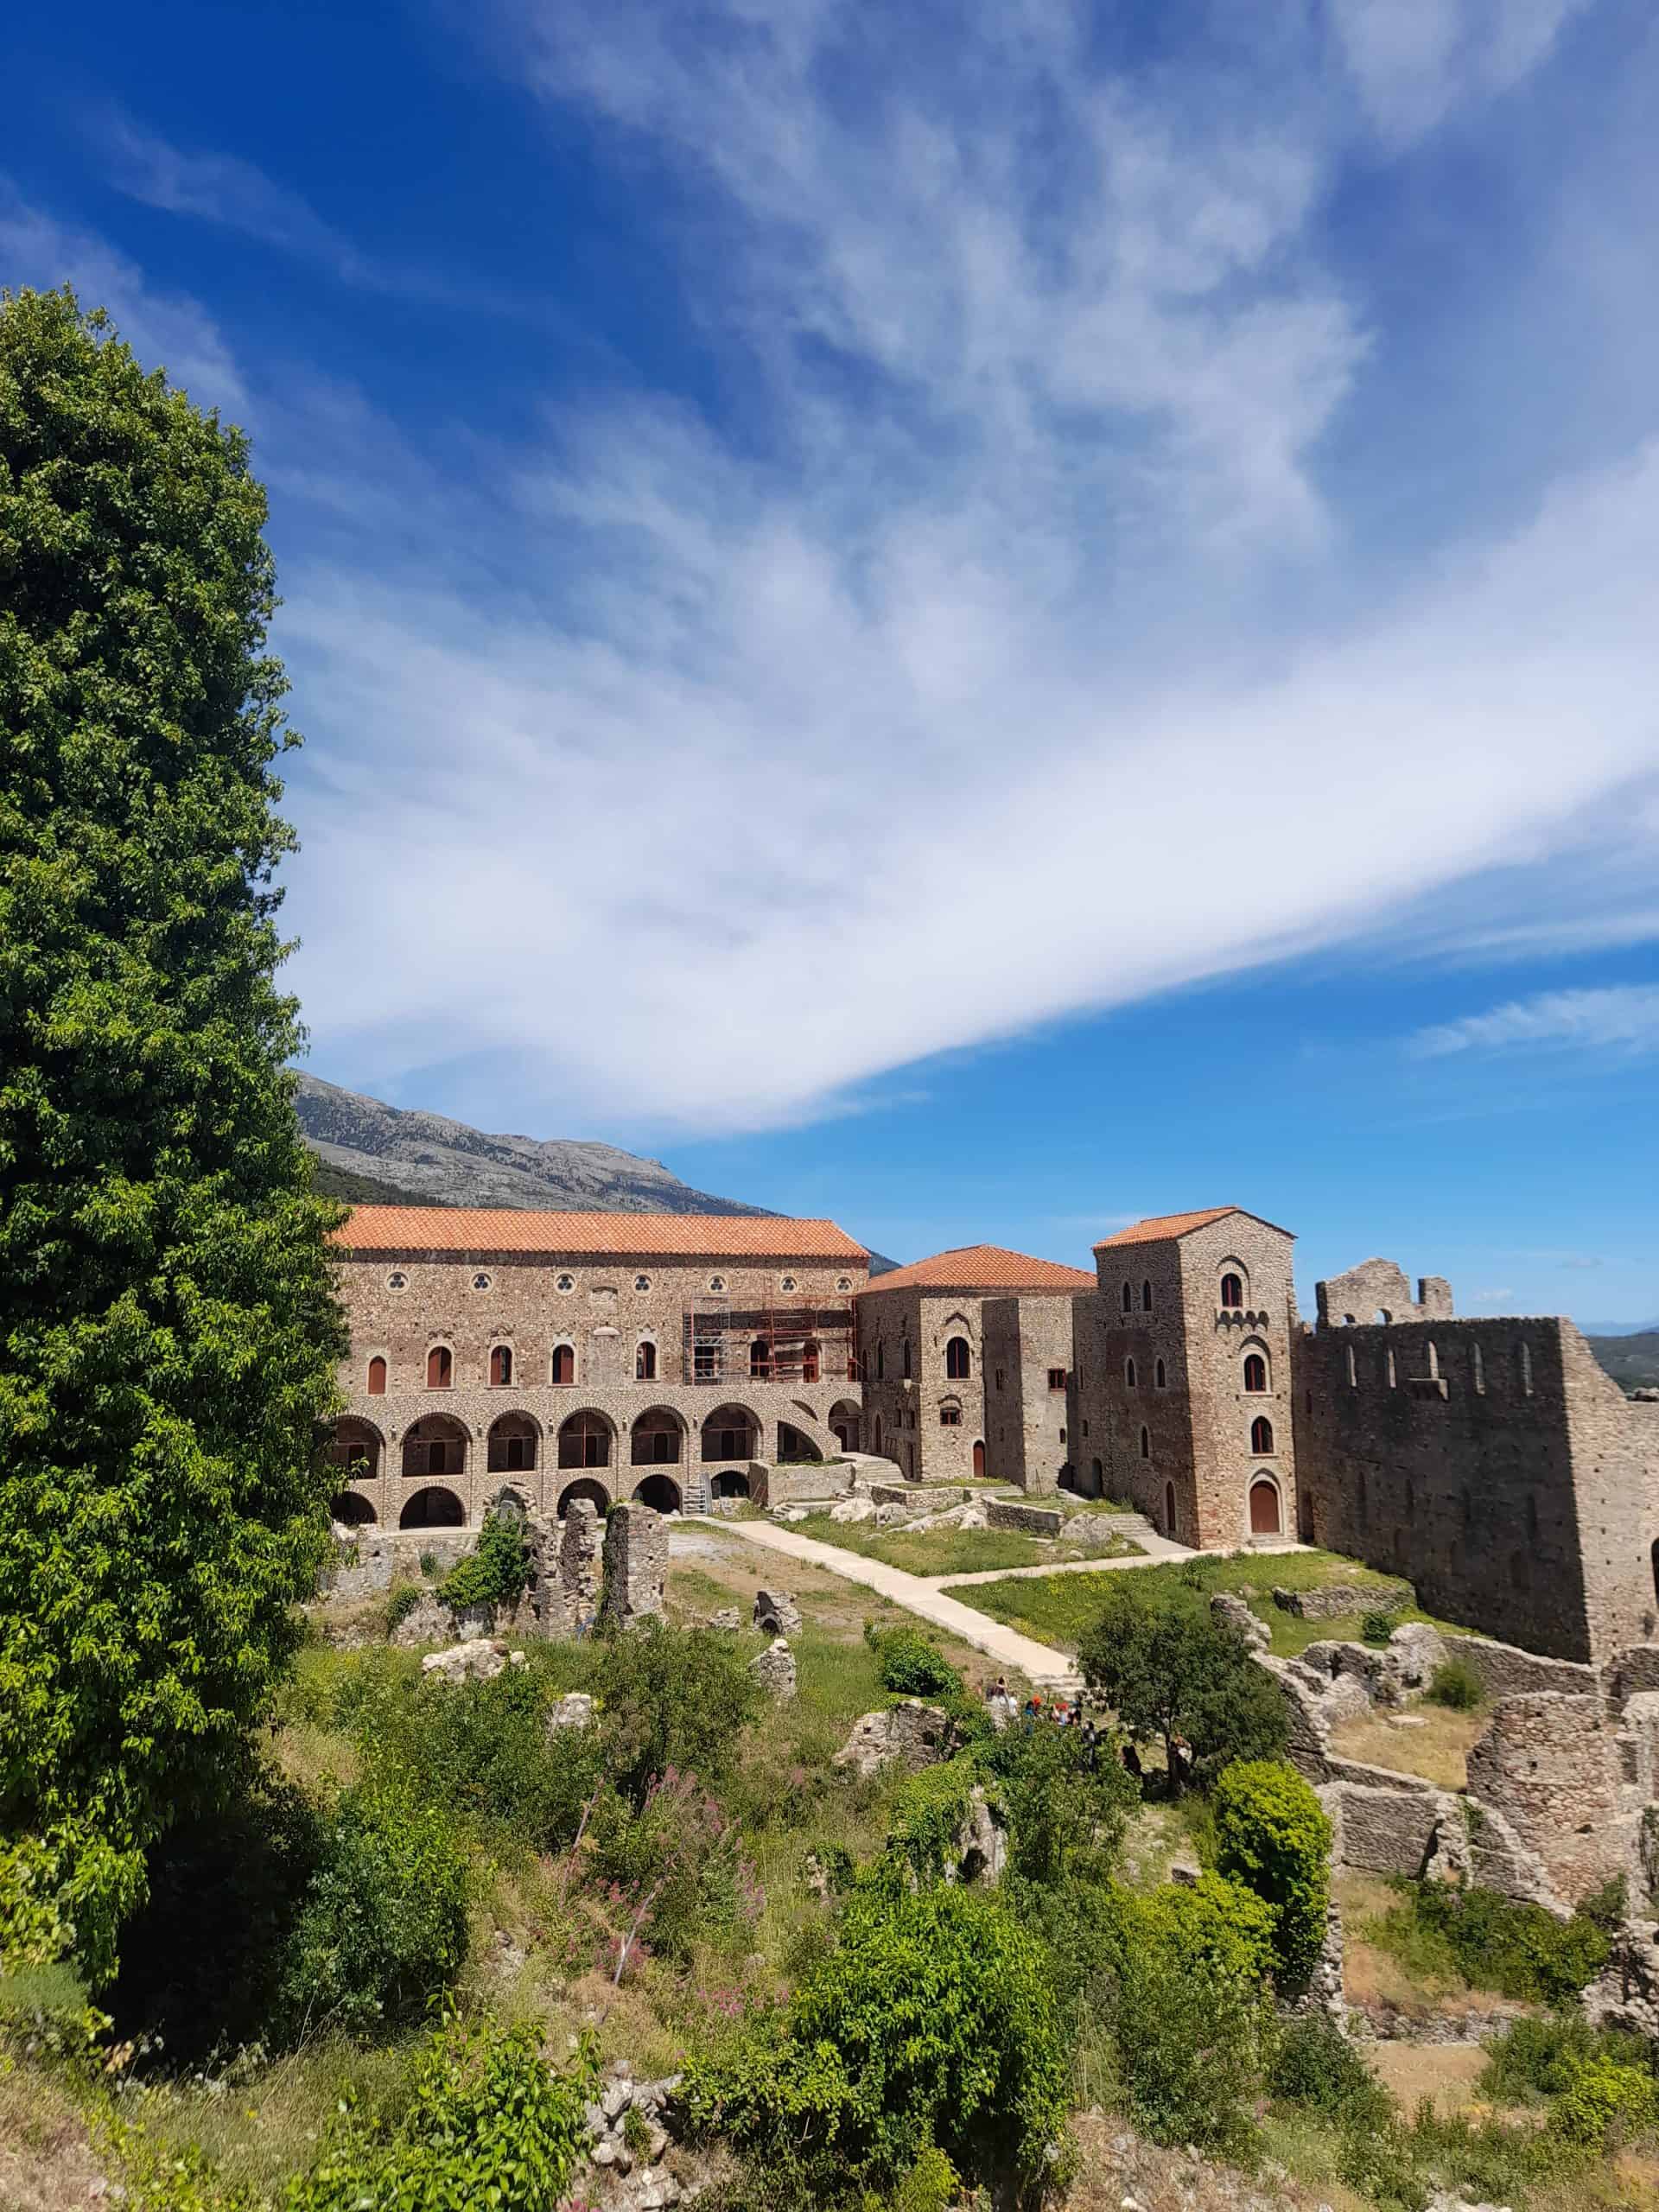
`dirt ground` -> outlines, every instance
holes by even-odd
[[[1341,1756],[1419,1776],[1441,1788],[1456,1790],[1466,1786],[1466,1755],[1484,1732],[1491,1719],[1490,1711],[1459,1712],[1421,1702],[1400,1719],[1379,1713],[1332,1731],[1332,1749]]]

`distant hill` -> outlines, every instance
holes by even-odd
[[[1605,1371],[1628,1392],[1635,1389],[1659,1387],[1659,1327],[1618,1336],[1590,1336],[1586,1338]]]
[[[772,1211],[696,1190],[659,1162],[598,1142],[485,1133],[443,1116],[393,1107],[301,1072],[297,1076],[296,1113],[304,1141],[317,1156],[316,1188],[348,1202],[544,1210],[766,1216]],[[884,1272],[896,1263],[872,1253],[872,1274]]]

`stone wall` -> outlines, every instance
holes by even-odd
[[[352,1350],[340,1376],[346,1402],[338,1456],[363,1462],[355,1478],[342,1465],[340,1487],[366,1503],[381,1528],[396,1527],[413,1496],[425,1486],[451,1492],[471,1526],[501,1488],[512,1486],[530,1509],[552,1510],[574,1481],[587,1482],[607,1503],[645,1485],[666,1503],[701,1503],[712,1476],[780,1457],[779,1425],[792,1427],[825,1457],[839,1450],[831,1421],[856,1426],[860,1390],[847,1371],[853,1352],[853,1294],[868,1278],[862,1261],[771,1262],[483,1254],[461,1256],[383,1254],[341,1260],[339,1281],[352,1330]],[[716,1279],[728,1312],[793,1310],[808,1316],[819,1349],[818,1380],[753,1375],[748,1332],[733,1327],[719,1343],[716,1376],[696,1380],[684,1343],[685,1315],[717,1313]],[[560,1466],[560,1428],[579,1414],[597,1414],[602,1429],[602,1464]],[[652,1412],[666,1415],[675,1457],[635,1459],[634,1423]],[[452,1382],[429,1389],[426,1361],[435,1346],[450,1352]],[[564,1346],[574,1355],[574,1380],[552,1383],[554,1354]],[[492,1353],[510,1353],[512,1382],[492,1382]],[[369,1395],[371,1361],[385,1362],[385,1389]],[[750,1448],[727,1455],[724,1437],[746,1427]],[[642,1347],[649,1347],[655,1377],[636,1379]],[[428,1467],[431,1443],[446,1446],[442,1471]],[[738,1420],[710,1423],[709,1416],[731,1409]]]
[[[606,1525],[602,1556],[603,1586],[602,1615],[607,1623],[626,1627],[647,1616],[661,1618],[669,1557],[668,1532],[661,1516],[647,1506],[621,1503],[613,1509]]]
[[[1033,1494],[1052,1493],[1058,1488],[1062,1469],[1074,1465],[1077,1440],[1071,1438],[1069,1395],[1075,1362],[1075,1296],[1021,1294],[985,1299],[982,1308],[986,1363],[990,1379],[986,1401],[987,1472],[994,1478],[1011,1482]]]
[[[1427,1277],[1419,1280],[1417,1298],[1414,1300],[1407,1277],[1395,1262],[1374,1257],[1344,1274],[1316,1284],[1317,1314],[1320,1325],[1391,1324],[1407,1321],[1450,1319],[1454,1310],[1450,1284],[1444,1278]]]
[[[1469,1796],[1484,1812],[1501,1814],[1522,1846],[1537,1857],[1567,1903],[1575,1904],[1616,1875],[1627,1875],[1634,1860],[1634,1819],[1622,1802],[1618,1751],[1598,1696],[1544,1692],[1504,1696],[1496,1707],[1491,1724],[1467,1757]]]
[[[1647,1639],[1656,1622],[1650,1554],[1659,1466],[1623,1399],[1570,1322],[1560,1319],[1465,1321],[1444,1319],[1325,1326],[1295,1341],[1297,1457],[1313,1541],[1409,1577],[1426,1608],[1533,1650],[1585,1662]]]
[[[775,1465],[751,1468],[750,1496],[758,1503],[776,1505],[835,1499],[846,1495],[852,1486],[853,1468],[844,1460],[813,1465]]]
[[[1058,1509],[1048,1509],[1003,1499],[987,1499],[985,1507],[988,1526],[1040,1537],[1057,1537],[1065,1525],[1065,1516]]]

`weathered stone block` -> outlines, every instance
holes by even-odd
[[[652,1508],[632,1502],[614,1505],[607,1522],[602,1552],[602,1616],[608,1623],[625,1627],[645,1618],[661,1618],[664,1609],[665,1580],[670,1559],[667,1528],[661,1516]]]
[[[865,1714],[855,1723],[846,1745],[834,1756],[836,1767],[850,1766],[861,1777],[866,1777],[896,1762],[916,1771],[950,1756],[953,1731],[945,1712],[916,1699],[902,1699],[891,1707]]]
[[[802,1618],[796,1601],[789,1592],[762,1588],[757,1592],[752,1616],[753,1628],[775,1637],[798,1633],[802,1626]]]
[[[786,1638],[779,1635],[750,1662],[750,1669],[772,1699],[781,1702],[793,1699],[797,1692],[797,1671],[795,1659]]]

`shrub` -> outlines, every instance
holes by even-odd
[[[393,1690],[359,1708],[358,1734],[365,1757],[376,1771],[404,1780],[419,1794],[493,1832],[545,1852],[564,1847],[575,1835],[582,1811],[605,1772],[605,1753],[599,1728],[547,1731],[548,1690],[530,1668],[509,1668],[488,1682],[418,1685],[402,1677]]]
[[[1142,1897],[1124,1891],[1112,1891],[1109,1910],[1114,1955],[1105,1999],[1123,2088],[1133,2114],[1154,2139],[1234,2154],[1249,2150],[1254,2132],[1247,2105],[1255,2088],[1268,2017],[1262,1978],[1270,1955],[1273,1916],[1254,1894],[1209,1874],[1190,1889],[1172,1885]]]
[[[1581,1912],[1564,1924],[1536,1905],[1512,1903],[1494,1891],[1478,1887],[1459,1891],[1440,1884],[1403,1885],[1408,1915],[1429,1934],[1443,1938],[1459,1974],[1468,1983],[1521,2000],[1557,2005],[1567,2002],[1600,1971],[1611,1950],[1608,1933]],[[1393,1913],[1385,1916],[1382,1929],[1386,1938]]]
[[[1221,1773],[1213,1795],[1218,1872],[1242,1883],[1266,1902],[1275,1915],[1274,1946],[1276,1977],[1287,1989],[1304,1987],[1325,1944],[1329,1894],[1330,1822],[1309,1783],[1288,1766],[1275,1761],[1233,1764]]]
[[[1354,2046],[1327,2018],[1319,2016],[1294,2021],[1280,2033],[1271,2053],[1266,2078],[1272,2094],[1347,2126],[1376,2129],[1391,2124],[1397,2116],[1392,2098],[1370,2074]]]
[[[1369,1610],[1363,1615],[1361,1624],[1361,1637],[1369,1646],[1387,1647],[1398,1624],[1398,1614],[1387,1610]]]
[[[437,1809],[382,1783],[357,1789],[344,1795],[286,1946],[277,2012],[286,2031],[302,2034],[328,2020],[356,2031],[420,2012],[431,1997],[452,1983],[464,1959],[467,1939],[467,1879],[465,1862],[450,1826]]]
[[[884,1629],[871,1622],[865,1624],[864,1639],[877,1659],[879,1678],[886,1689],[897,1695],[930,1697],[963,1694],[962,1678],[931,1641],[906,1624]]]
[[[860,2190],[894,2189],[935,2145],[969,2182],[1012,2172],[1028,2183],[1044,2171],[1046,2147],[1063,2133],[1066,2060],[1041,1948],[995,1901],[952,1885],[913,1892],[900,1880],[880,1878],[862,1883],[849,1901],[833,1952],[782,2011],[755,2016],[727,2051],[692,2059],[681,2094],[696,2130],[724,2137],[814,2202],[836,2202]]]
[[[485,1605],[511,1605],[523,1594],[528,1574],[528,1559],[521,1525],[517,1516],[492,1510],[486,1516],[475,1549],[454,1567],[438,1586],[437,1596],[454,1612]]]
[[[652,1620],[604,1643],[594,1684],[605,1706],[604,1741],[608,1770],[618,1788],[639,1804],[652,1782],[672,1768],[716,1784],[729,1770],[743,1730],[761,1707],[765,1695],[731,1637],[706,1628],[677,1629]]]
[[[394,2126],[348,2104],[336,2138],[308,2177],[291,2183],[282,2199],[282,2212],[435,2212],[435,2208],[511,2205],[515,2212],[551,2212],[563,2200],[588,2145],[583,2107],[597,2076],[591,2048],[585,2046],[568,2074],[550,2069],[539,2054],[540,2028],[532,2022],[506,2027],[487,2019],[470,2026],[453,2018],[432,2037],[419,2062],[409,2107]]]
[[[1430,1701],[1452,1710],[1466,1711],[1476,1709],[1483,1700],[1485,1690],[1478,1676],[1462,1661],[1452,1659],[1434,1669],[1427,1694]]]
[[[612,1890],[630,1929],[637,1920],[641,1939],[654,1951],[683,1961],[698,1941],[723,1942],[752,1928],[765,1904],[753,1868],[743,1853],[739,1832],[695,1777],[672,1770],[651,1785],[639,1808],[609,1787],[594,1802],[588,1832],[593,1870]]]
[[[975,1777],[971,1764],[956,1758],[909,1777],[899,1787],[893,1801],[886,1845],[887,1853],[904,1863],[919,1881],[938,1880],[957,1864],[957,1840],[969,1814]]]
[[[1207,1781],[1220,1766],[1236,1759],[1271,1758],[1283,1753],[1288,1726],[1283,1699],[1270,1675],[1255,1662],[1242,1634],[1222,1624],[1184,1592],[1172,1599],[1144,1595],[1123,1577],[1079,1645],[1079,1664],[1087,1682],[1112,1705],[1125,1727],[1138,1738],[1162,1738],[1173,1790],[1179,1789],[1189,1763],[1198,1779]]]
[[[1625,2064],[1652,2067],[1653,2050],[1642,2037],[1619,2031],[1594,2029],[1579,2015],[1560,2014],[1518,2019],[1489,2044],[1487,2063],[1478,2082],[1481,2094],[1494,2102],[1516,2104],[1535,2097],[1556,2097],[1567,2088],[1574,2069],[1592,2058],[1608,2057]]]
[[[1659,2114],[1659,2088],[1650,2070],[1605,2055],[1567,2061],[1566,2083],[1550,2111],[1549,2130],[1576,2146],[1597,2152],[1652,2126]]]
[[[390,1637],[419,1605],[423,1593],[419,1584],[405,1583],[398,1586],[389,1593],[385,1607],[386,1633]]]
[[[1009,1827],[1007,1872],[1011,1878],[1051,1885],[1083,1876],[1103,1878],[1117,1858],[1129,1809],[1138,1802],[1138,1790],[1118,1758],[1115,1741],[1109,1736],[1098,1745],[1092,1770],[1080,1730],[1040,1722],[1029,1731],[1013,1728],[993,1738],[982,1755],[986,1770],[995,1776]]]

